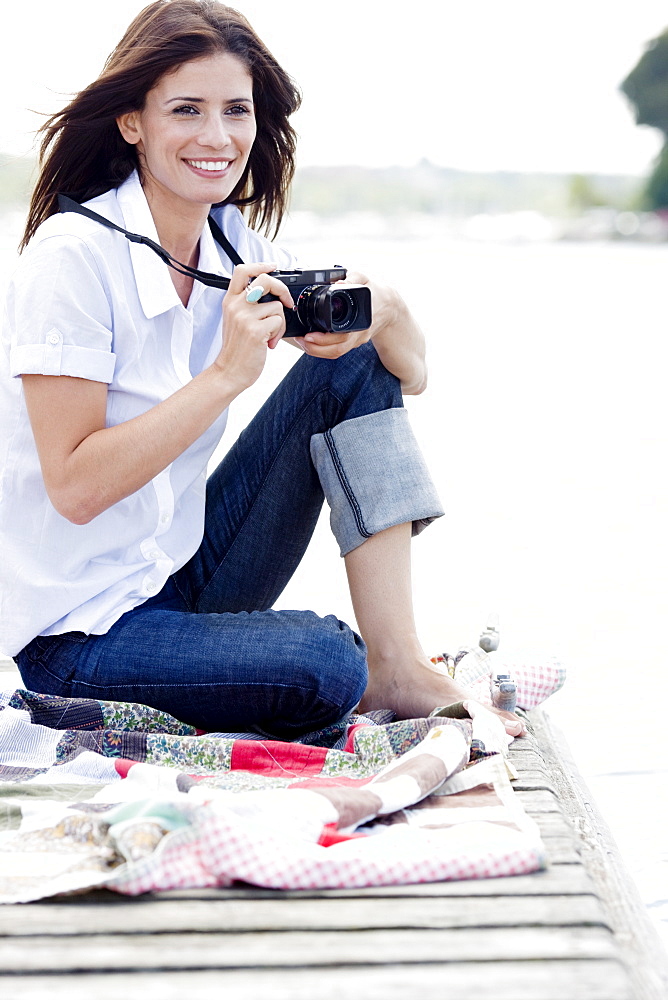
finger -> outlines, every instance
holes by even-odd
[[[315,345],[325,347],[331,347],[337,344],[348,342],[348,335],[339,333],[326,333],[318,331],[311,331],[305,335],[304,340]]]
[[[273,350],[281,340],[285,331],[285,317],[282,309],[280,315],[271,320],[272,332],[267,342],[267,345],[269,349]],[[267,321],[268,326],[270,321]]]
[[[335,360],[354,348],[344,343],[340,343],[330,347],[326,346],[318,346],[304,341],[304,351],[311,356],[321,358]]]
[[[334,283],[339,285],[360,284],[365,285],[369,283],[370,278],[361,272],[349,271],[348,270],[346,278]]]
[[[254,305],[262,301],[265,296],[272,295],[279,299],[281,305],[285,308],[290,309],[294,309],[294,301],[286,285],[279,279],[270,277],[266,274],[254,278],[246,288],[244,293],[247,303]]]
[[[285,323],[285,316],[283,307],[281,303],[277,301],[250,303],[249,307],[253,311],[248,314],[254,321],[263,321],[272,318],[280,318],[284,327]]]
[[[277,263],[258,262],[257,263],[238,265],[235,266],[228,290],[233,294],[239,294],[245,291],[249,283],[260,275],[269,273],[273,271],[277,270]]]
[[[286,309],[293,309],[295,304],[291,294],[286,284],[276,277],[264,276],[257,280],[262,284],[266,294],[275,295]]]

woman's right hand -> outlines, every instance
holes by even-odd
[[[276,270],[277,264],[263,262],[236,266],[223,302],[223,345],[214,365],[224,373],[226,377],[242,391],[254,383],[262,372],[266,359],[267,349],[273,349],[285,333],[284,307],[292,310],[294,304],[287,286],[277,278],[269,276],[269,272]],[[262,285],[265,294],[275,295],[277,300],[264,303],[247,301],[246,296],[248,289]]]

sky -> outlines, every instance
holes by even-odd
[[[318,4],[316,0],[250,0],[237,4],[304,93],[303,107],[293,121],[301,137],[297,162],[302,166],[359,164],[364,166],[413,165],[425,158],[438,165],[471,170],[508,170],[583,173],[646,173],[661,145],[657,131],[637,127],[618,84],[634,66],[648,41],[668,26],[668,5],[657,0],[615,4],[607,0],[561,0],[559,4],[535,0],[417,0],[405,4],[390,0],[337,0],[336,4]],[[94,78],[130,20],[145,4],[140,0],[114,0],[113,4],[84,0],[33,0],[9,5],[3,11],[0,66],[4,111],[0,124],[0,150],[20,155],[30,150],[40,113],[53,112]]]

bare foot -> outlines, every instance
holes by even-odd
[[[475,699],[469,690],[433,666],[429,660],[420,658],[410,664],[409,669],[404,665],[399,666],[395,660],[390,663],[369,663],[369,683],[359,706],[361,712],[384,708],[391,708],[399,719],[427,717],[436,708],[464,701]],[[490,706],[484,706],[503,720],[507,734],[517,737],[525,734],[526,728],[522,720],[512,713],[499,710]]]

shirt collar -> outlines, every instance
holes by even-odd
[[[130,242],[129,246],[132,265],[142,309],[148,320],[181,304],[167,266],[148,246]],[[152,215],[137,173],[135,170],[117,190],[117,200],[127,229],[131,232],[140,234],[159,242],[158,235]],[[210,228],[206,225],[199,240],[199,269],[223,275],[224,271]],[[188,306],[193,306],[206,288],[201,282],[195,281]]]

